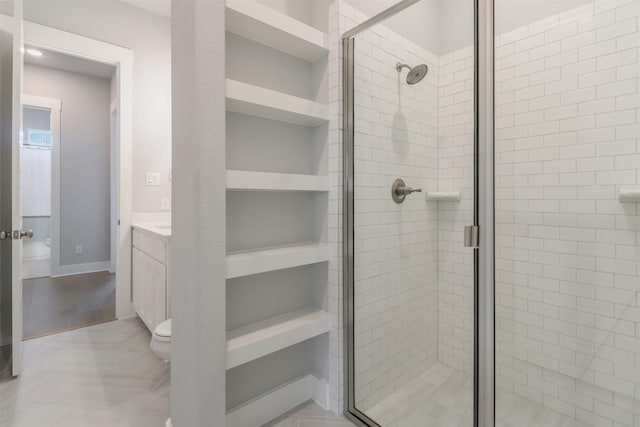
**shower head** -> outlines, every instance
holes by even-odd
[[[422,80],[426,76],[428,72],[428,66],[425,64],[420,64],[412,68],[409,65],[398,62],[396,65],[396,69],[399,73],[404,67],[409,69],[406,79],[407,84],[412,85],[416,84]]]

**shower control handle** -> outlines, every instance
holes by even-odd
[[[411,187],[399,187],[401,188],[397,188],[396,191],[399,195],[406,195],[404,196],[411,194],[415,192],[422,192],[422,189],[420,188],[414,189]]]
[[[409,195],[415,192],[422,192],[422,188],[416,188],[408,187],[402,179],[398,178],[394,182],[392,186],[392,198],[395,203],[399,204],[403,203],[407,195]]]

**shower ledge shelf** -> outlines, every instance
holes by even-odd
[[[305,244],[275,247],[252,251],[246,251],[231,253],[227,255],[226,260],[227,273],[226,274],[227,279],[273,271],[329,261],[329,249],[327,243],[307,243]]]
[[[255,1],[247,0],[226,0],[226,29],[230,32],[291,55],[312,62],[328,54],[327,34],[293,18]]]
[[[317,126],[328,122],[330,117],[328,105],[272,90],[233,80],[226,79],[226,109],[233,112],[306,126]]]
[[[327,176],[293,174],[271,173],[249,171],[227,170],[227,190],[248,190],[271,191],[306,191],[325,192],[329,191],[329,182]]]
[[[451,191],[447,192],[426,192],[425,197],[427,201],[446,201],[457,202],[461,201],[461,192]]]
[[[329,313],[314,307],[306,308],[232,330],[227,332],[227,370],[236,367],[319,335],[329,332],[331,325]]]
[[[619,191],[618,197],[621,202],[640,202],[640,188],[635,188],[621,188]]]

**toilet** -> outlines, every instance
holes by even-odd
[[[170,362],[171,354],[171,318],[160,323],[153,331],[150,347],[155,354],[167,362]]]

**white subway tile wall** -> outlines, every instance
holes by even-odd
[[[593,426],[640,426],[640,249],[640,216],[637,203],[619,202],[617,195],[620,188],[640,186],[640,55],[640,0],[600,0],[496,37],[496,169],[496,381],[499,388],[531,400]]]
[[[377,25],[355,36],[354,123],[355,127],[354,148],[354,200],[355,354],[355,391],[357,408],[366,410],[404,386],[437,362],[437,330],[438,213],[436,203],[426,203],[424,193],[409,194],[403,204],[395,204],[391,197],[391,186],[396,178],[403,178],[408,186],[422,188],[424,192],[437,190],[438,166],[438,75],[437,57],[381,25]],[[398,62],[414,65],[425,63],[429,66],[429,73],[419,84],[409,86],[405,81],[407,70],[395,71]]]
[[[438,191],[461,191],[462,202],[438,202],[438,331],[438,360],[444,364],[472,375],[474,367],[474,250],[464,247],[463,236],[464,226],[473,224],[474,191],[474,52],[472,46],[439,57],[438,177]]]
[[[379,24],[356,38],[355,126],[356,192],[356,350],[355,355],[356,407],[366,410],[403,387],[434,364],[437,360],[466,373],[473,373],[473,251],[463,248],[463,226],[472,223],[473,215],[473,49],[469,47],[439,58]],[[341,409],[343,376],[341,361],[342,350],[342,282],[341,169],[331,170],[332,188],[330,195],[330,240],[335,235],[336,259],[330,263],[330,293],[335,293],[334,323],[340,326],[332,343],[332,408]],[[330,164],[341,166],[341,77],[340,34],[368,18],[343,2],[335,2],[330,11],[332,53],[329,66],[331,101],[336,113],[332,118],[330,137]],[[462,202],[426,202],[423,194],[413,194],[401,206],[393,203],[390,196],[391,182],[400,176],[410,185],[428,191],[462,191]],[[429,67],[428,76],[417,85],[409,86],[404,82],[405,71],[399,76],[395,69],[397,61],[415,65],[425,62]]]

